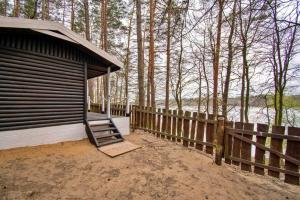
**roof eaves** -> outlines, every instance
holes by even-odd
[[[117,58],[98,48],[91,43],[80,36],[74,32],[68,29],[62,25],[56,22],[38,20],[24,19],[9,17],[0,17],[0,27],[11,28],[35,29],[37,30],[44,31],[55,31],[59,32],[65,36],[76,42],[80,45],[89,50],[95,53],[95,54],[108,61],[114,65],[120,68],[124,67],[123,66],[123,63],[118,60]]]

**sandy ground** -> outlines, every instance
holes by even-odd
[[[144,200],[149,199],[254,199],[300,199],[300,187],[286,184],[282,181],[265,176],[264,177],[241,171],[231,166],[225,165],[221,167],[214,164],[212,158],[204,153],[196,150],[185,148],[180,145],[156,138],[148,133],[135,132],[126,138],[130,141],[143,146],[142,148],[115,158],[111,158],[100,152],[86,140],[34,147],[0,151],[0,199],[109,199],[140,199]]]

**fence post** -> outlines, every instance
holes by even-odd
[[[136,106],[134,105],[132,105],[132,111],[131,116],[132,120],[131,118],[132,121],[133,131],[135,131],[137,122],[136,115],[137,115]]]
[[[225,132],[224,125],[224,117],[218,117],[217,124],[217,134],[216,147],[215,162],[217,165],[221,165],[222,163],[222,158],[224,147],[224,130]]]

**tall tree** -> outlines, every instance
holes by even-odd
[[[300,3],[299,1],[293,2],[293,6],[289,12],[284,13],[280,13],[279,6],[289,2],[281,2],[276,0],[268,2],[271,12],[272,23],[273,23],[272,39],[271,43],[272,49],[270,57],[272,68],[274,83],[274,100],[275,118],[274,123],[279,126],[282,124],[283,114],[284,99],[284,94],[289,78],[289,73],[288,73],[291,69],[291,61],[294,57],[296,53],[296,48],[297,38],[299,31],[299,26],[295,25],[295,24],[299,23],[299,11]],[[279,17],[290,18],[293,23],[284,23]],[[288,17],[282,14],[289,15]]]
[[[71,0],[71,23],[70,21],[71,25],[71,30],[74,31],[75,31],[75,0]]]
[[[42,0],[42,19],[45,20],[49,20],[49,0]]]
[[[4,0],[0,2],[0,15],[5,16],[7,16],[7,12],[8,2],[7,0]]]
[[[171,51],[171,37],[172,39],[171,32],[171,27],[172,9],[172,0],[168,0],[167,9],[167,48],[166,55],[167,59],[166,70],[166,89],[165,94],[166,92],[165,102],[165,106],[166,110],[169,110],[169,98],[170,84],[170,69]]]
[[[149,69],[150,74],[148,75],[149,77],[150,86],[151,90],[151,106],[154,107],[155,107],[155,87],[154,78],[155,64],[154,66],[155,60],[154,62],[155,56],[155,52],[154,31],[154,27],[155,21],[154,23],[155,15],[156,0],[150,0],[150,25],[149,34],[150,38],[149,57],[149,66],[148,66],[150,70]]]
[[[84,0],[84,6],[85,22],[85,35],[87,40],[89,41],[91,40],[90,35],[90,25],[89,10],[89,5],[88,0]]]
[[[132,24],[134,11],[134,7],[133,5],[132,11],[130,15],[129,22],[127,30],[128,30],[127,38],[127,42],[126,55],[124,63],[125,63],[125,96],[126,104],[128,107],[129,103],[129,75],[130,67],[129,69],[130,63],[130,56],[131,52],[130,49],[130,45],[132,29]]]
[[[230,32],[229,34],[227,43],[228,47],[228,58],[227,63],[226,76],[224,85],[224,89],[222,97],[222,115],[226,117],[227,119],[227,109],[228,99],[229,87],[231,76],[231,72],[233,57],[234,53],[233,44],[233,40],[234,32],[236,28],[235,24],[236,20],[236,14],[237,0],[234,0],[233,8],[230,17],[231,20],[229,20]]]
[[[139,93],[138,91],[139,101],[139,106],[143,106],[145,105],[145,101],[144,82],[144,52],[143,47],[142,30],[141,26],[142,22],[141,13],[141,2],[140,0],[136,0],[136,18],[137,34],[138,52],[138,87]]]
[[[108,28],[107,26],[108,20],[107,22],[108,11],[107,13],[108,0],[102,0],[101,3],[101,32],[100,37],[101,43],[100,41],[101,47],[104,51],[108,51],[107,40]]]
[[[248,0],[244,7],[241,5],[243,4],[242,0],[239,0],[239,31],[241,45],[242,59],[242,76],[241,81],[242,79],[241,97],[240,102],[241,100],[240,113],[240,121],[244,123],[244,119],[248,124],[249,120],[248,117],[249,113],[250,89],[250,82],[251,76],[250,78],[249,56],[250,58],[249,52],[253,45],[253,43],[259,40],[258,33],[257,35],[262,20],[265,18],[263,10],[264,5],[261,1],[257,0]]]
[[[13,16],[15,17],[19,17],[20,15],[20,0],[14,0],[14,5]]]
[[[224,4],[225,0],[218,0],[218,13],[217,30],[217,34],[215,50],[214,54],[213,69],[213,78],[214,82],[213,99],[213,113],[215,117],[217,116],[218,112],[218,79],[219,65],[219,61],[221,44],[221,40],[222,22],[223,12]]]

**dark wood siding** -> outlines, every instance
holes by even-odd
[[[4,34],[0,34],[0,131],[39,127],[78,123],[82,123],[84,118],[84,72],[83,55],[79,49],[75,48],[70,44],[56,39],[41,35],[23,34],[24,35]]]

